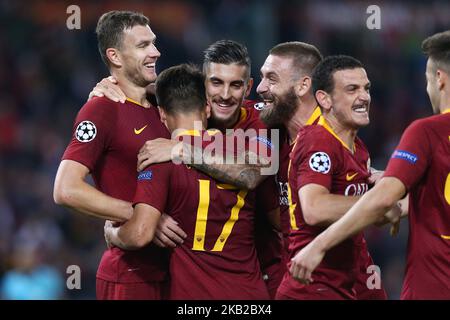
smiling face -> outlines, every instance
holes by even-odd
[[[354,129],[358,129],[369,124],[369,113],[371,98],[369,93],[370,85],[366,72],[363,68],[355,68],[353,69],[345,69],[334,72],[333,79],[334,87],[330,95],[331,103],[331,115],[335,117],[342,125]]]
[[[148,25],[145,26],[137,25],[123,31],[123,39],[119,50],[118,51],[121,58],[121,61],[124,74],[134,83],[142,87],[144,87],[155,81],[157,77],[155,67],[156,61],[161,56],[155,45],[156,37]]]
[[[294,90],[295,82],[295,78],[292,58],[288,57],[283,57],[275,55],[269,55],[261,69],[261,80],[257,88],[257,92],[264,101],[264,108],[260,114],[261,119],[270,127],[282,125],[292,117],[297,109],[299,102]]]
[[[205,81],[206,93],[208,102],[211,107],[213,121],[222,125],[227,128],[234,126],[239,119],[240,111],[244,99],[250,92],[253,80],[248,78],[248,67],[244,65],[234,64],[223,64],[210,62],[205,69]]]

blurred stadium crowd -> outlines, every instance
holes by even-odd
[[[373,3],[362,1],[249,1],[227,0],[179,1],[174,0],[130,1],[16,1],[0,0],[0,18],[7,27],[0,29],[0,297],[4,299],[95,299],[95,272],[104,247],[102,221],[72,213],[54,204],[52,196],[53,181],[60,158],[70,138],[73,119],[94,85],[108,73],[98,54],[94,30],[98,18],[103,12],[116,9],[141,11],[150,18],[151,27],[158,37],[157,46],[162,55],[157,64],[158,70],[186,61],[200,63],[203,49],[217,39],[232,39],[246,44],[253,60],[252,74],[257,84],[259,80],[259,70],[270,48],[279,42],[298,40],[315,44],[324,55],[341,53],[353,55],[365,63],[372,86],[371,125],[360,133],[371,151],[373,167],[383,169],[404,128],[414,119],[428,115],[432,112],[425,89],[425,59],[420,50],[420,44],[423,38],[438,31],[449,29],[450,3],[431,1],[378,1],[381,11],[381,30],[369,30],[366,26],[366,8]],[[399,238],[391,239],[387,231],[373,228],[366,233],[374,260],[380,266],[382,277],[390,299],[398,299],[403,276],[404,256],[407,233],[407,225],[404,220]],[[70,265],[79,265],[82,273],[81,290],[66,290],[66,268]],[[66,26],[66,7],[76,3],[81,9],[81,30],[69,30]],[[251,98],[257,98],[254,89]]]

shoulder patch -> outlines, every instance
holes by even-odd
[[[310,157],[309,164],[310,167],[313,171],[318,172],[323,174],[327,174],[330,170],[331,166],[331,160],[327,153],[323,152],[316,152]]]
[[[401,150],[395,150],[391,157],[392,158],[402,159],[414,164],[417,162],[418,158],[418,156],[414,154],[407,151]]]
[[[97,131],[96,127],[94,123],[88,120],[87,120],[80,122],[75,131],[75,136],[78,141],[83,142],[83,143],[92,141],[96,137]]]
[[[143,171],[139,173],[138,177],[138,181],[145,180],[152,180],[153,175],[152,170],[145,170],[147,171]]]
[[[261,136],[257,136],[256,139],[258,142],[262,143],[268,147],[269,148],[273,150],[274,148],[271,142],[267,137]]]

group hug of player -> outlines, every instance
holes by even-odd
[[[160,55],[148,19],[138,12],[112,11],[101,16],[96,29],[100,53],[112,76],[99,82],[75,119],[73,136],[64,154],[55,179],[54,194],[55,202],[80,212],[106,220],[104,231],[108,246],[99,265],[96,286],[99,299],[387,299],[384,289],[367,285],[369,266],[374,265],[361,230],[372,224],[391,224],[395,233],[401,217],[409,217],[410,233],[402,299],[450,299],[450,213],[450,31],[436,34],[423,41],[422,48],[428,58],[426,70],[427,89],[435,116],[415,121],[405,131],[384,172],[371,169],[369,152],[357,135],[358,129],[369,124],[370,82],[362,63],[353,57],[340,55],[323,58],[316,46],[302,42],[285,42],[272,47],[261,69],[261,79],[257,89],[261,102],[247,100],[253,85],[249,55],[244,45],[228,40],[216,41],[205,50],[202,71],[191,65],[184,64],[169,68],[156,75],[155,64]],[[243,147],[216,149],[214,155],[204,151],[215,142],[228,140],[244,140]],[[263,174],[265,168],[276,165],[272,175]],[[95,187],[86,182],[87,175],[92,175]],[[240,157],[249,161],[228,161]],[[251,130],[257,134],[244,135]]]

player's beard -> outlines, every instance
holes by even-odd
[[[139,70],[136,68],[127,68],[125,72],[128,79],[137,86],[140,87],[146,88],[148,85],[153,82],[149,80],[144,77],[141,70]]]
[[[264,109],[260,113],[260,119],[270,128],[278,127],[283,126],[292,118],[296,111],[298,107],[298,98],[295,93],[294,88],[290,88],[287,93],[282,96],[276,97],[275,95],[273,101],[273,107]]]

